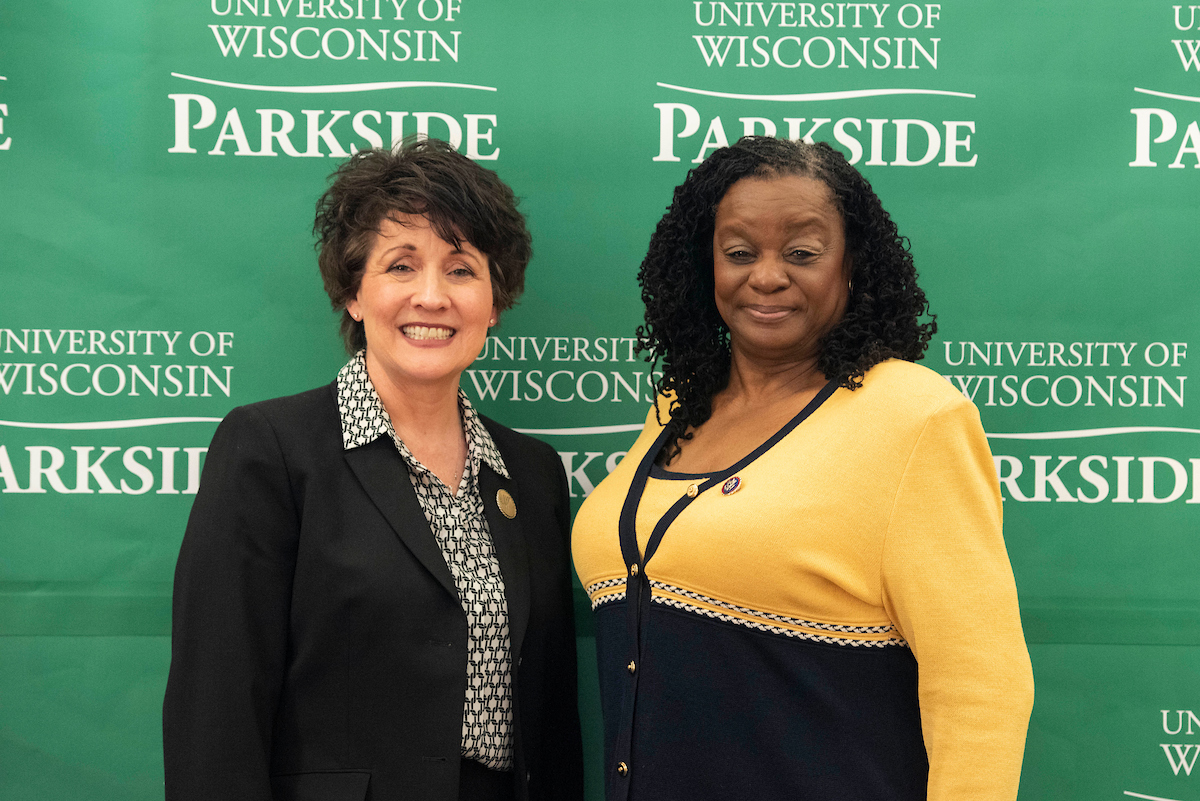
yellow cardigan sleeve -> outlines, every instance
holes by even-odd
[[[881,583],[887,612],[912,649],[918,663],[920,705],[923,736],[930,763],[928,801],[1010,801],[1016,798],[1033,693],[1032,671],[1020,621],[1015,583],[1002,536],[1002,511],[996,469],[975,406],[956,397],[930,416],[917,440],[901,479],[883,546]]]

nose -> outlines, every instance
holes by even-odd
[[[764,255],[755,262],[748,277],[748,284],[755,290],[762,293],[771,293],[779,291],[787,287],[791,280],[785,264],[778,256]]]
[[[426,309],[443,309],[449,306],[448,283],[445,277],[440,270],[427,268],[421,270],[412,300],[414,306]]]

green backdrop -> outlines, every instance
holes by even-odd
[[[617,463],[645,416],[651,375],[629,344],[640,315],[635,270],[673,188],[699,158],[748,131],[829,140],[857,162],[909,238],[941,329],[925,361],[979,404],[1003,483],[1007,536],[1038,684],[1021,798],[1200,800],[1200,538],[1200,420],[1190,411],[1200,356],[1197,202],[1200,168],[1200,6],[1110,1],[889,3],[459,0],[114,0],[103,3],[1,1],[0,10],[0,635],[0,794],[4,799],[148,799],[161,797],[160,703],[168,664],[171,573],[204,452],[218,419],[234,406],[330,382],[344,357],[316,272],[309,221],[328,172],[349,152],[417,132],[452,140],[515,187],[536,240],[527,291],[463,381],[484,412],[549,440],[562,455],[578,502]],[[589,750],[589,796],[599,798],[599,721],[589,612],[580,592],[581,695]]]

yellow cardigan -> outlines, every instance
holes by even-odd
[[[837,786],[847,798],[870,791],[943,801],[1015,799],[1034,687],[1020,622],[1015,585],[1001,535],[1002,510],[996,472],[976,408],[936,372],[895,359],[871,369],[858,390],[836,389],[791,430],[724,472],[702,476],[670,475],[655,467],[649,478],[634,476],[662,431],[652,408],[638,440],[618,467],[586,500],[575,519],[574,564],[596,612],[610,799],[666,797],[721,798],[721,777],[737,776],[739,792],[757,792],[761,798]],[[652,528],[675,503],[685,503],[648,562],[643,558]],[[618,521],[632,487],[636,498],[636,552],[629,531],[623,557]],[[751,739],[770,731],[743,753],[731,734],[744,724]],[[695,687],[695,705],[659,700],[685,695]],[[734,766],[721,758],[735,753],[754,764]],[[786,778],[774,785],[756,778],[764,771]],[[821,771],[790,763],[815,761],[827,766]],[[778,703],[758,706],[762,693],[773,694]],[[700,490],[694,500],[681,501],[692,484]],[[920,750],[928,757],[927,787]],[[722,653],[720,666],[706,655]],[[681,739],[675,728],[694,730]]]

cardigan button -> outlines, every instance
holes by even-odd
[[[628,775],[630,771],[629,766],[623,761],[618,763],[617,768],[617,773],[623,777]]]
[[[637,576],[639,572],[639,568],[636,563],[630,566],[630,574],[633,576]]]
[[[692,482],[687,488],[686,494],[687,494],[689,498],[693,498],[697,497],[699,490],[698,485]]]
[[[636,669],[636,662],[631,660],[629,664],[626,666],[629,673],[633,674]]]

